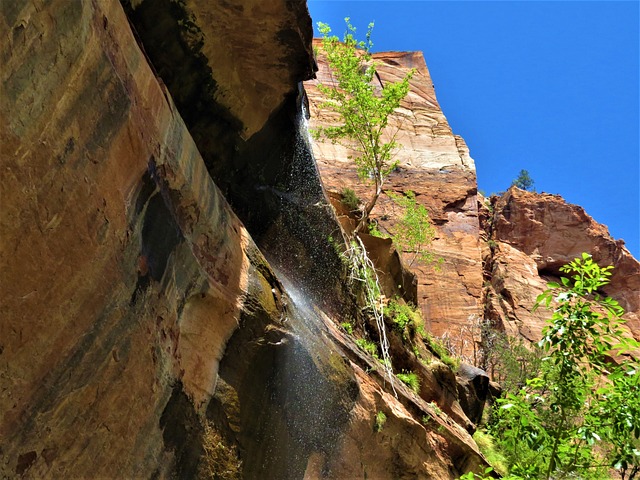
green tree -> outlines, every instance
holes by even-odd
[[[365,232],[369,217],[381,193],[386,179],[397,166],[398,162],[393,160],[394,153],[398,145],[395,139],[398,130],[389,128],[389,118],[409,91],[409,81],[413,74],[413,69],[400,81],[374,85],[377,67],[371,56],[373,22],[369,24],[365,41],[358,41],[355,37],[355,28],[349,23],[349,18],[345,18],[347,29],[341,42],[338,37],[330,35],[332,29],[326,24],[318,22],[319,29],[323,36],[322,48],[334,76],[335,84],[317,86],[327,99],[320,107],[337,112],[341,122],[336,126],[320,127],[313,133],[317,136],[325,137],[333,142],[343,144],[357,153],[353,158],[361,181],[373,183],[373,194],[364,205],[361,217],[356,227],[356,233]]]
[[[530,176],[529,172],[523,168],[519,174],[517,178],[513,180],[512,185],[524,190],[534,191],[534,180]]]
[[[539,374],[528,380],[525,387],[498,400],[492,431],[510,462],[511,474],[518,478],[567,478],[598,479],[607,478],[606,469],[613,467],[619,470],[623,478],[634,479],[640,465],[640,366],[636,360],[620,356],[639,346],[638,342],[624,336],[622,315],[624,311],[616,301],[599,293],[600,288],[609,283],[612,267],[599,267],[587,253],[560,268],[563,273],[573,273],[570,278],[562,277],[560,283],[548,283],[549,289],[539,296],[536,305],[553,306],[552,316],[544,330],[539,346],[545,354]],[[611,360],[611,355],[618,355],[618,364]]]

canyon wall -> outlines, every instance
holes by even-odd
[[[401,80],[413,68],[409,93],[390,120],[391,132],[397,131],[396,141],[400,144],[395,154],[400,166],[387,179],[386,190],[392,193],[415,191],[417,202],[427,207],[437,235],[428,249],[443,262],[439,267],[416,260],[411,269],[417,276],[417,301],[430,331],[444,340],[452,350],[472,362],[479,361],[480,324],[485,320],[509,334],[537,342],[549,313],[543,309],[531,313],[536,298],[546,287],[546,282],[558,279],[559,267],[586,252],[592,254],[599,264],[614,266],[614,274],[606,291],[624,307],[629,335],[640,338],[639,314],[640,266],[621,242],[611,238],[605,226],[597,223],[579,206],[568,204],[558,195],[532,193],[513,188],[501,196],[485,199],[477,193],[475,166],[464,140],[453,133],[437,101],[433,84],[421,52],[387,52],[373,54],[379,73],[375,81],[382,83]],[[344,143],[335,143],[319,137],[313,144],[314,152],[324,184],[343,223],[349,225],[348,211],[341,203],[341,192],[346,188],[353,189],[364,202],[372,196],[372,186],[359,180],[354,162],[349,158],[354,152]],[[310,104],[310,128],[337,124],[338,120],[335,113],[321,107],[325,99],[317,87],[318,82],[331,87],[336,81],[321,50],[321,40],[315,38],[314,43],[319,49],[317,79],[305,82]],[[388,195],[382,194],[371,216],[383,233],[392,232],[401,212]],[[412,261],[413,253],[402,252],[406,265]]]
[[[590,253],[600,266],[612,265],[614,269],[610,284],[603,288],[604,293],[617,300],[626,312],[624,316],[628,335],[640,340],[640,264],[624,246],[624,241],[613,239],[605,226],[596,222],[579,206],[567,203],[558,195],[532,193],[513,187],[501,196],[484,200],[480,205],[485,240],[483,254],[485,261],[485,318],[507,333],[521,336],[531,341],[539,341],[545,320],[549,317],[549,312],[543,309],[532,312],[536,297],[545,290],[547,281],[556,281],[560,275],[559,268],[585,252]]]
[[[454,479],[466,471],[484,469],[486,462],[471,437],[487,390],[469,388],[472,380],[487,384],[486,374],[463,365],[457,376],[421,338],[409,340],[388,325],[394,369],[416,371],[422,383],[416,392],[387,377],[377,357],[364,351],[343,325],[349,322],[375,339],[340,256],[341,226],[349,223],[338,201],[342,187],[367,197],[342,146],[309,141],[302,107],[308,97],[311,126],[336,121],[319,108],[321,99],[314,80],[332,82],[326,63],[313,57],[311,21],[304,1],[94,0],[79,2],[37,0],[0,2],[0,168],[0,476],[7,478],[358,478]],[[421,53],[376,53],[382,83],[416,68],[410,93],[392,120],[399,129],[400,165],[387,186],[396,193],[412,190],[429,211],[438,233],[432,248],[443,265],[416,263],[417,285],[410,293],[425,315],[427,331],[460,339],[460,352],[473,348],[472,325],[483,316],[510,332],[535,340],[543,319],[527,313],[533,298],[562,263],[585,250],[617,267],[609,292],[627,308],[631,334],[638,336],[638,262],[580,209],[556,197],[511,190],[501,198],[478,202],[474,163],[463,140],[453,134],[437,102],[429,73]],[[378,251],[378,260],[390,266],[387,282],[413,282],[386,241]],[[384,196],[374,216],[383,229],[393,229],[398,209]]]
[[[324,194],[300,121],[300,81],[313,75],[310,20],[304,2],[232,3],[150,1],[0,2],[1,124],[0,295],[0,472],[3,478],[211,478],[222,473],[233,478],[456,478],[462,472],[487,465],[467,431],[398,382],[395,394],[373,358],[364,354],[328,317],[309,302],[325,303],[327,313],[358,311],[341,278],[342,264],[327,236],[340,228]],[[374,422],[378,411],[388,416],[383,432],[376,431]]]
[[[416,260],[411,268],[417,275],[417,301],[429,330],[439,336],[448,332],[455,334],[468,325],[470,319],[482,316],[482,261],[479,237],[476,176],[474,162],[463,139],[453,133],[437,101],[433,83],[421,52],[386,52],[372,55],[378,66],[378,81],[383,84],[400,80],[413,68],[415,72],[410,82],[410,91],[395,114],[390,117],[390,132],[398,131],[395,139],[399,145],[394,158],[399,161],[399,167],[391,173],[385,185],[385,191],[401,194],[409,190],[415,193],[417,201],[427,208],[436,230],[436,237],[429,248],[441,262],[439,266]],[[358,180],[355,164],[348,158],[353,152],[346,146],[321,138],[314,141],[314,152],[325,187],[338,203],[342,189],[351,187],[364,202],[371,197],[373,187]],[[333,113],[321,108],[324,98],[316,85],[320,83],[331,86],[336,82],[320,49],[318,57],[317,79],[305,82],[311,112],[310,127],[335,124],[337,119]],[[383,233],[393,230],[400,209],[389,196],[383,193],[371,215]],[[403,251],[404,262],[409,263],[414,254]],[[314,40],[316,46],[321,46],[320,40]]]

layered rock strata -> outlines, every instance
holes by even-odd
[[[412,267],[418,278],[417,293],[418,303],[430,331],[439,336],[448,332],[454,336],[469,324],[469,318],[482,315],[482,261],[480,252],[475,167],[467,147],[461,137],[454,135],[437,101],[433,83],[421,52],[387,52],[374,54],[373,58],[378,66],[378,80],[382,84],[402,79],[411,69],[415,69],[408,96],[403,100],[401,106],[390,119],[390,133],[398,132],[395,139],[399,144],[395,159],[399,160],[399,168],[389,176],[385,189],[397,193],[414,190],[418,202],[426,206],[438,234],[429,249],[443,261],[439,269],[416,260]],[[313,143],[314,152],[325,188],[337,199],[344,188],[352,188],[365,202],[372,194],[372,187],[358,180],[355,166],[349,158],[353,153],[346,144],[335,144],[322,138]],[[320,49],[317,59],[318,67],[317,79],[305,83],[311,114],[310,127],[333,125],[338,120],[335,114],[321,107],[324,99],[316,84],[334,85],[335,80]],[[381,231],[392,231],[398,214],[398,208],[387,195],[382,195],[371,216],[380,226]],[[405,251],[404,258],[407,265],[413,255]],[[320,47],[320,41],[314,38],[314,45]]]
[[[170,97],[157,80],[135,42],[119,2],[56,2],[52,4],[3,2],[0,18],[3,58],[1,109],[5,122],[0,130],[2,150],[2,208],[0,212],[2,289],[0,429],[3,477],[55,478],[164,476],[193,472],[202,440],[202,427],[198,417],[212,396],[225,346],[242,321],[262,330],[269,323],[278,325],[283,314],[279,285],[246,231],[207,174],[199,154]]]
[[[315,68],[311,47],[311,21],[304,1],[246,2],[242,1],[216,2],[193,0],[185,1],[122,1],[151,61],[173,97],[212,177],[262,250],[268,253],[270,261],[306,286],[308,293],[327,308],[339,311],[344,307],[344,290],[335,282],[328,282],[326,272],[338,270],[340,261],[326,240],[335,230],[335,220],[326,200],[307,143],[307,132],[303,131],[302,98],[297,83],[312,77]],[[282,247],[282,238],[288,238],[286,248]]]

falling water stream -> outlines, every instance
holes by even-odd
[[[327,267],[325,271],[318,267],[332,264],[325,256],[337,254],[328,244],[327,237],[338,225],[324,193],[312,151],[306,113],[303,103],[298,113],[296,139],[292,154],[294,158],[282,162],[290,165],[286,182],[270,189],[280,203],[279,209],[287,230],[293,238],[278,238],[278,243],[272,242],[264,253],[284,288],[283,300],[287,305],[283,329],[276,332],[264,347],[264,362],[269,362],[269,369],[256,375],[255,380],[266,383],[262,401],[269,405],[251,428],[263,446],[258,458],[248,459],[250,469],[266,478],[303,478],[311,457],[329,459],[333,456],[349,419],[350,413],[359,395],[359,388],[352,369],[329,332],[318,306],[326,299],[323,295],[328,285],[340,283],[340,262],[336,268]],[[305,257],[305,252],[291,245],[298,239],[305,239],[312,247],[310,256]],[[304,275],[310,260],[318,273]],[[330,469],[329,462],[321,468]],[[314,245],[310,238],[316,238]],[[379,338],[385,338],[382,331]]]

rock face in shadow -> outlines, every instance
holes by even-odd
[[[379,81],[383,83],[402,79],[413,67],[416,71],[410,82],[410,92],[389,122],[392,131],[397,130],[399,168],[389,176],[385,189],[400,194],[409,190],[415,191],[417,202],[426,207],[438,233],[431,247],[432,252],[443,260],[440,271],[417,260],[411,267],[418,278],[417,292],[418,303],[429,330],[439,336],[449,331],[455,338],[469,323],[469,318],[482,315],[482,260],[480,255],[475,166],[464,141],[453,133],[437,101],[433,83],[421,52],[385,52],[374,54],[374,59],[378,64]],[[362,200],[370,199],[372,188],[358,180],[355,165],[348,158],[353,152],[344,146],[321,139],[314,142],[314,152],[324,184],[334,199],[345,188],[352,188]],[[315,85],[319,82],[330,85],[335,81],[321,52],[317,59],[319,69],[316,80],[305,82],[311,113],[310,126],[330,125],[336,121],[335,114],[320,108],[324,98]],[[380,231],[392,230],[400,211],[387,195],[382,195],[371,216],[380,226]],[[406,263],[410,263],[413,255],[405,251],[403,256]],[[320,46],[317,38],[313,45]]]
[[[326,273],[340,271],[340,261],[326,238],[338,231],[337,223],[325,197],[303,125],[305,119],[302,111],[303,93],[298,83],[313,76],[315,68],[311,47],[311,21],[304,1],[245,2],[241,1],[219,2],[200,0],[177,2],[166,0],[145,0],[141,2],[122,1],[151,61],[175,101],[212,177],[262,250],[268,252],[269,260],[307,287],[308,293],[327,308],[339,311],[343,308],[345,293],[341,285]],[[282,238],[289,239],[284,248]]]

